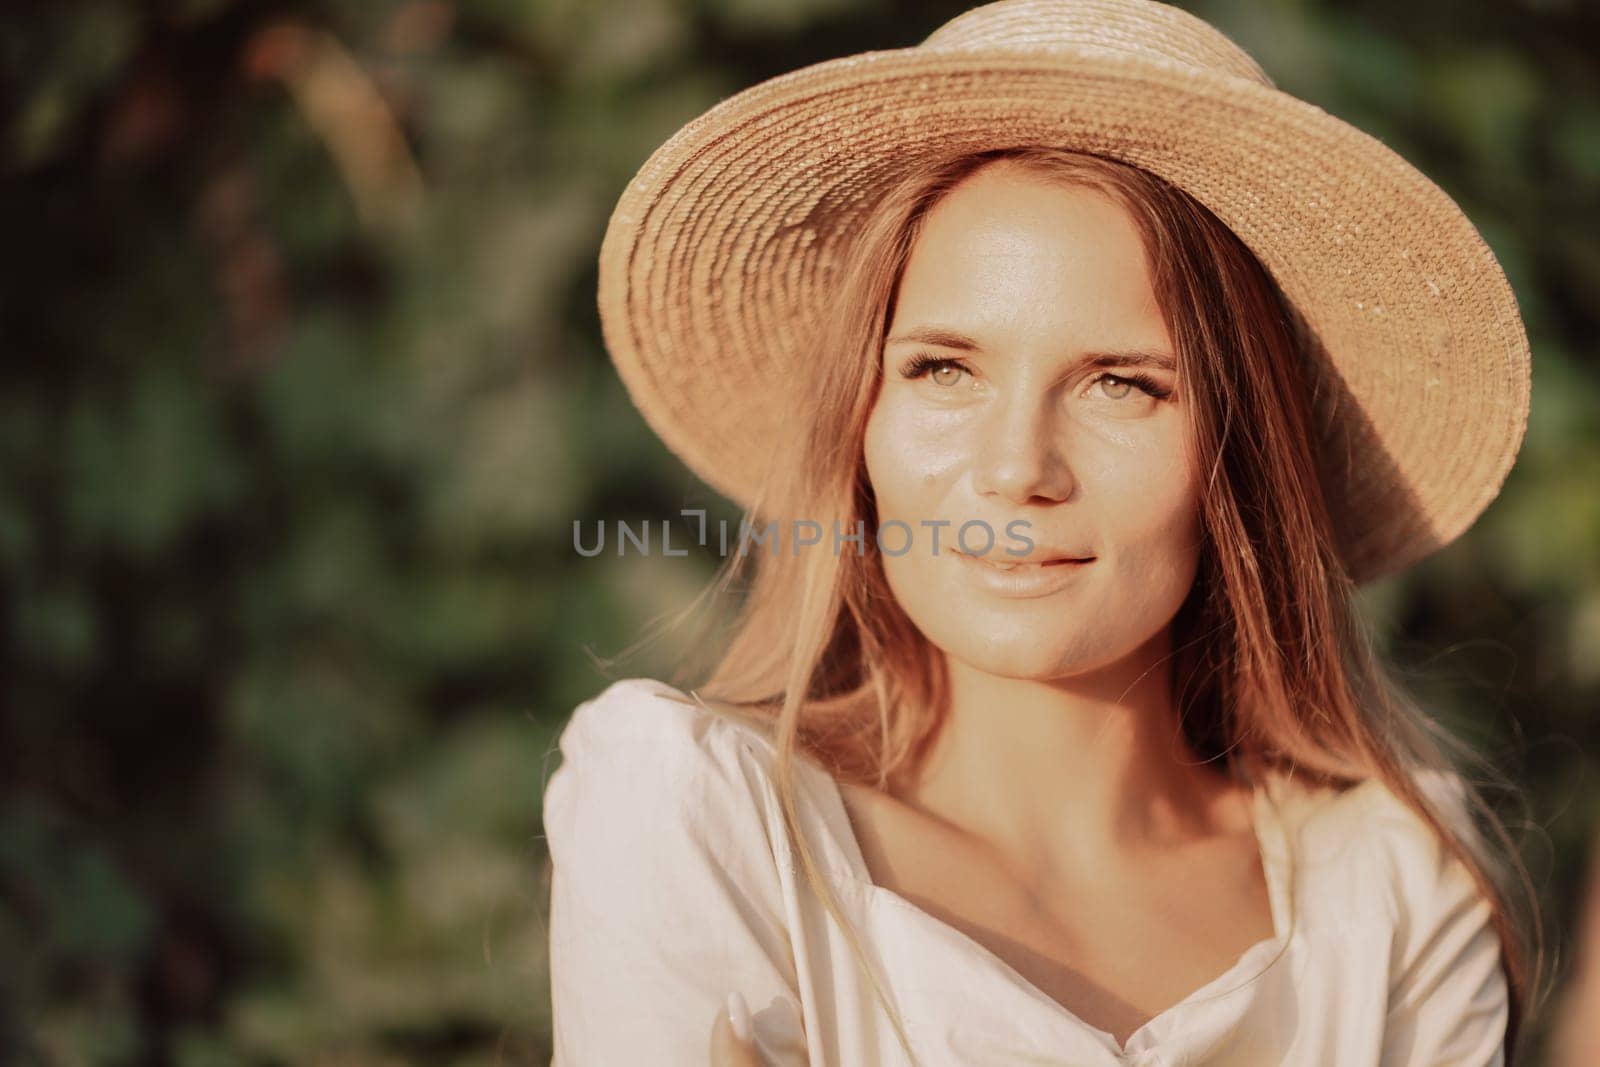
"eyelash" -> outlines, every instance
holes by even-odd
[[[1164,399],[1171,395],[1171,390],[1163,388],[1154,378],[1141,372],[1134,372],[1126,374],[1113,374],[1108,372],[1098,375],[1095,382],[1110,380],[1132,384],[1155,399]],[[913,379],[921,377],[931,370],[943,366],[951,366],[966,370],[967,368],[957,360],[918,353],[901,368],[902,378]]]

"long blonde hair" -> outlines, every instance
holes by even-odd
[[[862,456],[865,427],[877,393],[881,350],[900,276],[930,208],[981,167],[1003,162],[1068,186],[1096,189],[1125,206],[1138,226],[1179,365],[1178,385],[1204,475],[1200,505],[1206,536],[1196,583],[1173,621],[1173,684],[1182,727],[1195,750],[1252,780],[1274,769],[1341,789],[1376,776],[1435,830],[1489,898],[1511,993],[1506,1062],[1531,1003],[1538,1004],[1544,954],[1535,896],[1514,840],[1486,798],[1485,785],[1514,795],[1515,787],[1430,717],[1382,664],[1356,607],[1356,587],[1338,552],[1315,453],[1302,325],[1263,266],[1230,230],[1192,197],[1151,173],[1113,159],[1043,147],[1022,147],[929,161],[876,202],[836,280],[835,300],[793,394],[800,399],[759,499],[751,502],[746,517],[802,516],[848,532],[865,522],[864,552],[734,553],[691,611],[754,569],[730,636],[714,663],[685,664],[672,682],[762,724],[779,751],[774,776],[792,848],[809,883],[843,932],[910,1056],[908,1038],[805,838],[796,815],[794,755],[804,753],[840,779],[894,790],[912,781],[948,709],[943,659],[905,615],[889,590],[874,539],[877,515]],[[1423,769],[1462,773],[1469,822],[1437,809],[1412,775]]]

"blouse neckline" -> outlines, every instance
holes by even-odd
[[[1292,867],[1289,861],[1288,838],[1279,806],[1277,772],[1252,785],[1252,826],[1267,888],[1274,932],[1245,949],[1228,968],[1147,1020],[1122,1043],[1109,1032],[1088,1023],[1046,993],[983,943],[872,879],[839,786],[831,774],[823,772],[830,817],[839,829],[840,855],[832,858],[844,884],[867,909],[899,917],[920,931],[944,941],[957,952],[972,956],[1035,1006],[1049,1028],[1065,1028],[1088,1034],[1117,1058],[1126,1061],[1178,1034],[1186,1043],[1210,1035],[1210,1042],[1219,1041],[1248,1011],[1255,991],[1261,988],[1258,978],[1280,955],[1294,931]],[[1206,1005],[1215,1005],[1217,1014],[1201,1025],[1197,1014]]]

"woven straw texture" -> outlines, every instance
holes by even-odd
[[[714,489],[747,506],[778,443],[772,435],[793,397],[849,238],[878,195],[919,161],[954,153],[1040,143],[1100,154],[1144,168],[1189,192],[1228,225],[1259,258],[1297,311],[1314,370],[1317,449],[1343,559],[1358,582],[1406,568],[1459,536],[1497,496],[1525,434],[1530,394],[1530,351],[1514,294],[1488,246],[1450,197],[1383,143],[1311,104],[1279,91],[1256,63],[1226,36],[1186,12],[1149,0],[1001,0],[959,15],[915,47],[862,53],[796,70],[731,96],[678,131],[649,158],[618,200],[601,248],[598,301],[607,348],[632,399],[660,438]]]

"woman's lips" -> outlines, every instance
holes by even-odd
[[[1086,572],[1094,557],[1075,559],[1062,558],[1038,562],[995,563],[983,558],[956,551],[960,566],[979,587],[993,594],[1009,598],[1030,598],[1046,596],[1063,590]]]
[[[1010,571],[1025,568],[1033,568],[1090,562],[1094,557],[1075,558],[1065,557],[1057,557],[1034,561],[1011,558],[1002,554],[991,554],[984,556],[977,556],[955,550],[956,553],[976,562],[980,562],[1000,570]]]

